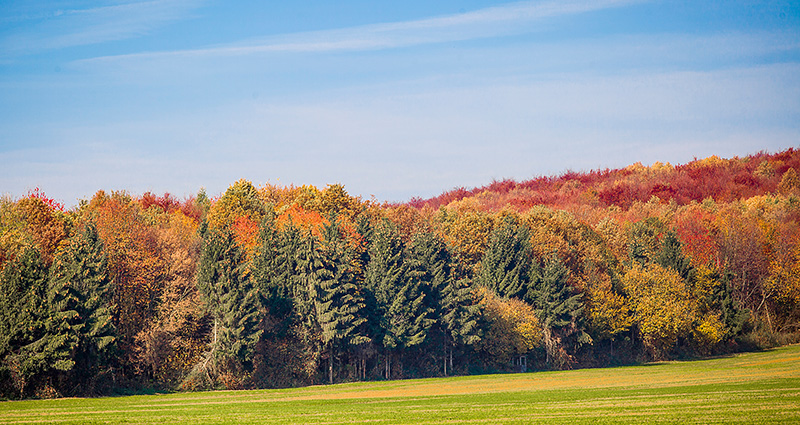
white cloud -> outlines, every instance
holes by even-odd
[[[24,31],[11,33],[0,41],[0,56],[7,57],[69,47],[95,44],[141,36],[146,34],[167,22],[186,18],[187,13],[199,6],[199,0],[154,0],[150,1],[137,1],[109,6],[78,9],[56,10],[50,11],[46,17],[41,15],[33,17],[37,24]]]
[[[582,13],[639,3],[645,0],[551,0],[519,2],[452,15],[402,22],[374,24],[350,28],[289,34],[219,46],[214,46],[196,49],[99,57],[80,61],[84,63],[103,62],[136,59],[162,59],[174,57],[197,57],[238,56],[269,52],[318,52],[370,50],[474,39],[534,31],[533,23],[545,18]]]

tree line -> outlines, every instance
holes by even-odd
[[[2,198],[0,205],[0,391],[5,398],[106,394],[146,388],[178,389],[287,387],[323,383],[615,365],[648,360],[703,356],[796,341],[800,295],[800,247],[797,243],[800,185],[793,167],[780,169],[800,156],[793,151],[738,159],[704,161],[701,166],[752,168],[754,181],[771,166],[774,183],[755,195],[733,200],[678,201],[655,196],[623,206],[601,204],[588,186],[586,196],[575,195],[576,179],[566,179],[556,191],[571,191],[568,205],[497,203],[498,191],[466,194],[439,206],[414,200],[407,204],[381,204],[349,195],[342,185],[287,187],[238,181],[213,200],[202,191],[192,198],[101,191],[69,210],[37,190],[20,199]],[[664,172],[660,165],[624,175],[628,186],[638,177],[644,186]]]

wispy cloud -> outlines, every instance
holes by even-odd
[[[172,57],[201,57],[238,56],[269,52],[322,52],[372,50],[475,39],[534,31],[536,22],[546,18],[583,13],[639,3],[645,0],[567,0],[563,1],[524,1],[457,14],[402,22],[374,24],[342,29],[296,33],[244,41],[238,43],[184,50],[142,53],[101,57],[85,60],[80,62],[104,62],[128,59],[164,59]]]
[[[0,40],[0,56],[10,57],[69,47],[89,45],[141,36],[168,22],[185,18],[189,12],[199,6],[200,0],[154,0],[152,1],[137,1],[103,7],[50,10],[46,13],[39,11],[36,15],[24,17],[24,20],[37,22],[24,31],[12,32]]]

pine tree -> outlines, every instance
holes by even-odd
[[[503,221],[492,233],[489,246],[482,259],[478,282],[494,291],[502,297],[514,297],[519,298],[523,297],[534,278],[531,265],[532,259],[532,251],[530,243],[530,233],[527,227],[518,223],[513,217],[507,216]]]
[[[238,247],[231,232],[224,229],[206,229],[204,233],[204,244],[201,255],[197,281],[198,289],[203,297],[213,321],[212,339],[208,355],[203,361],[204,366],[212,362],[210,369],[216,373],[227,372],[241,378],[251,366],[255,346],[262,332],[259,326],[259,306],[258,292],[247,269],[244,254]]]

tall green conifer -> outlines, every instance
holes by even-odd
[[[90,224],[81,231],[69,239],[68,245],[56,255],[51,271],[49,282],[48,299],[53,312],[48,330],[61,342],[60,348],[64,354],[62,359],[53,365],[64,370],[71,370],[64,385],[70,385],[64,389],[74,394],[94,393],[96,389],[94,384],[97,378],[107,371],[116,340],[115,330],[112,323],[112,307],[109,294],[111,282],[107,270],[107,263],[103,245],[94,226]]]
[[[17,397],[26,396],[45,383],[48,373],[54,368],[66,370],[73,366],[69,357],[61,348],[62,342],[48,336],[47,327],[51,313],[46,297],[47,283],[47,269],[37,249],[28,247],[23,249],[18,257],[6,264],[0,277],[0,379],[0,385],[5,396]]]
[[[531,275],[536,271],[532,266],[532,251],[530,243],[530,232],[528,228],[520,223],[512,216],[507,216],[492,232],[489,246],[482,259],[478,282],[493,290],[500,296],[522,298],[526,293],[531,283],[535,277]]]
[[[259,302],[258,293],[246,266],[244,254],[237,245],[232,234],[227,229],[206,229],[204,233],[204,242],[199,267],[197,285],[213,320],[212,336],[209,356],[204,362],[214,361],[212,370],[219,372],[228,372],[241,377],[250,369],[256,343],[262,332],[259,326]]]

